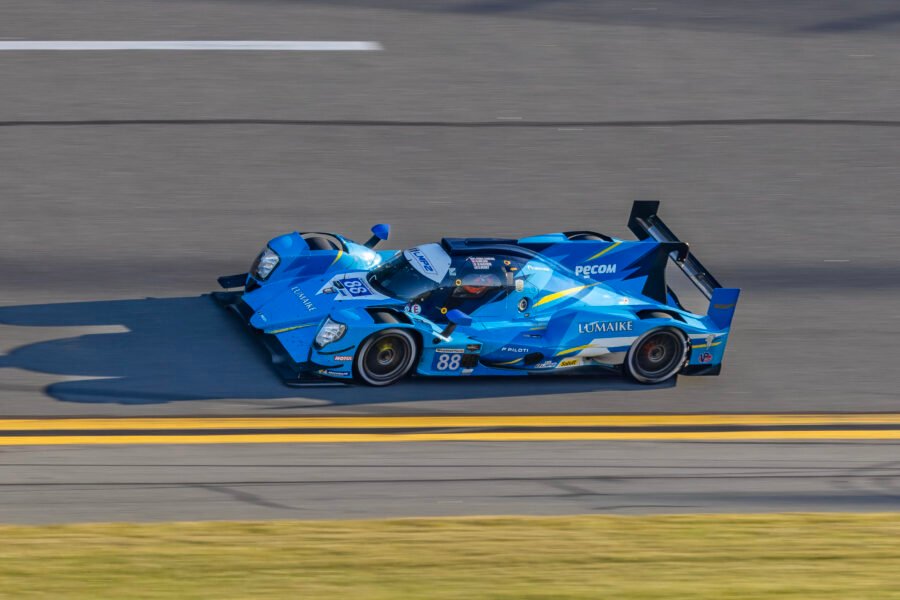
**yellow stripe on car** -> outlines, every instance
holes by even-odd
[[[534,304],[534,308],[574,294],[584,289],[598,284],[600,282],[594,282],[594,283],[577,286],[556,292],[543,297]]]
[[[563,350],[557,353],[556,356],[561,356],[582,350],[592,347],[591,343],[585,345],[579,346]]]
[[[331,264],[332,265],[336,264],[341,258],[343,254],[343,251],[339,249],[335,258]]]
[[[585,260],[584,262],[588,262],[597,258],[612,250],[622,243],[621,241],[614,243],[608,247],[594,255]]]
[[[307,323],[309,324],[304,324],[285,328],[274,330],[269,330],[265,333],[272,334],[277,334],[302,328],[309,327],[313,325],[312,323]]]
[[[516,363],[523,359],[520,357],[510,361],[498,363],[493,363],[493,364],[498,366],[503,365],[511,365]]]

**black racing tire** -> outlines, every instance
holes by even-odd
[[[386,386],[394,383],[408,375],[414,365],[418,355],[418,345],[415,336],[406,329],[387,329],[378,332],[365,339],[360,346],[354,358],[354,374],[358,381],[371,386]]]
[[[689,338],[677,328],[671,327],[659,327],[646,332],[633,343],[627,354],[624,367],[627,375],[632,379],[640,383],[649,385],[662,383],[676,375],[687,362],[690,350]]]

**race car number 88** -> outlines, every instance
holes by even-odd
[[[344,287],[351,296],[366,296],[372,294],[362,281],[354,278],[355,279],[346,279],[342,282]]]
[[[459,369],[463,355],[459,353],[447,354],[449,353],[440,353],[435,364],[436,371],[455,371]]]

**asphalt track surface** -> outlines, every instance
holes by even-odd
[[[394,1],[187,1],[11,0],[0,6],[0,38],[31,40],[371,40],[384,50],[354,53],[0,52],[0,353],[0,417],[245,416],[825,412],[887,412],[898,410],[900,309],[900,204],[900,13],[892,2],[573,2],[458,0],[423,4]],[[584,227],[624,236],[630,201],[636,198],[663,200],[662,215],[724,284],[744,288],[721,378],[682,378],[673,386],[647,388],[612,379],[413,381],[384,390],[353,388],[297,390],[280,386],[258,347],[203,295],[218,275],[243,271],[266,239],[286,230],[334,230],[362,239],[375,222],[391,222],[397,248],[450,235],[507,236]],[[381,445],[365,451],[442,457],[472,450],[448,446]],[[703,446],[714,461],[744,456],[745,446]],[[871,463],[895,458],[895,445],[863,444]],[[541,443],[509,446],[528,464],[550,449]],[[815,445],[817,456],[838,461],[854,444]],[[765,480],[774,492],[754,509],[784,508],[778,487]],[[160,448],[121,447],[136,465]],[[356,446],[328,446],[319,452],[352,455]],[[287,448],[265,460],[284,461],[302,451]],[[112,451],[73,448],[73,457]],[[41,451],[4,448],[1,457]],[[597,445],[622,453],[633,446]],[[653,486],[640,494],[652,505]],[[704,507],[740,507],[724,501]]]
[[[899,468],[896,444],[831,444],[594,442],[488,443],[456,442],[451,443],[283,445],[278,444],[182,446],[178,445],[102,447],[43,446],[0,453],[4,481],[0,487],[0,522],[49,523],[68,521],[117,521],[259,519],[310,519],[499,514],[615,514],[796,511],[895,511],[900,501]]]

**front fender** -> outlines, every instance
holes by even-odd
[[[349,378],[353,376],[352,365],[359,346],[370,336],[386,329],[405,329],[413,332],[420,341],[420,353],[425,337],[420,328],[410,323],[377,323],[373,321],[367,322],[357,314],[353,314],[349,311],[337,311],[330,317],[347,325],[347,331],[340,339],[322,348],[316,348],[314,344],[310,345],[309,361],[313,364],[320,374],[341,378]]]

